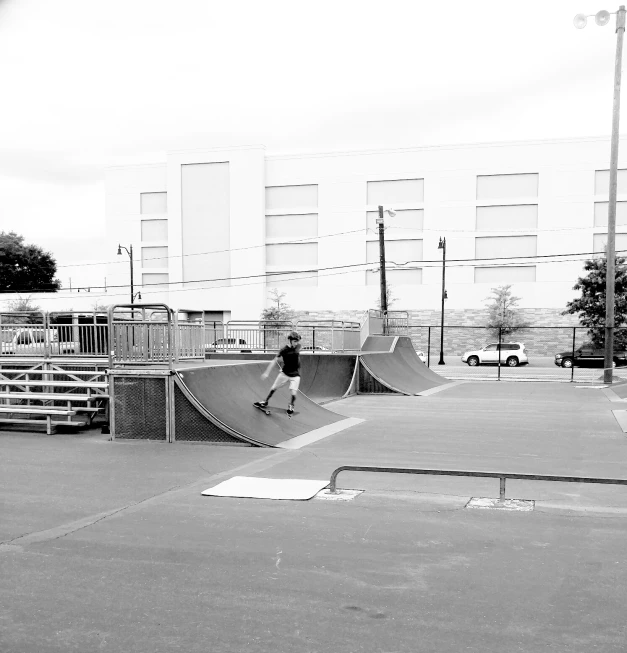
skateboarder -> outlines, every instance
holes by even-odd
[[[268,402],[277,389],[288,383],[291,394],[291,401],[287,409],[287,413],[291,416],[294,411],[294,405],[300,382],[300,335],[293,330],[287,336],[289,344],[282,348],[277,355],[269,364],[266,370],[262,375],[262,379],[267,379],[279,358],[282,359],[283,365],[274,382],[266,399],[260,402],[255,402],[255,406],[264,409],[268,406]]]

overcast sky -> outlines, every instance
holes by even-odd
[[[104,232],[104,168],[111,164],[164,160],[166,151],[248,143],[265,145],[269,152],[352,149],[610,135],[615,51],[615,15],[608,26],[596,27],[593,17],[583,31],[573,28],[573,15],[619,8],[585,0],[474,1],[319,0],[312,2],[269,0],[0,0],[0,202],[1,230],[18,232],[55,255],[63,285],[103,284],[104,268],[82,264],[117,260],[101,243]],[[627,134],[626,109],[622,111],[621,131]]]

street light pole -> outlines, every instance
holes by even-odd
[[[442,265],[442,280],[441,303],[441,327],[440,350],[440,356],[438,364],[443,365],[445,364],[443,351],[444,349],[444,314],[445,300],[447,297],[445,286],[446,254],[446,238],[440,237],[438,249],[442,249],[443,254]]]
[[[617,39],[615,65],[612,129],[610,163],[608,212],[608,234],[606,250],[606,286],[605,319],[604,383],[611,384],[613,379],[614,328],[615,314],[615,239],[616,217],[617,177],[619,139],[620,97],[623,40],[625,29],[626,10],[623,4],[616,13],[616,29]],[[595,15],[595,22],[600,26],[607,25],[611,17],[609,12],[602,10]],[[578,14],[573,21],[576,28],[581,29],[586,26],[588,15]]]
[[[133,248],[132,244],[129,246],[130,250],[119,244],[117,254],[121,256],[123,248],[129,256],[130,262],[130,286],[131,300],[131,304],[134,304],[134,300],[135,296],[134,289],[133,263]]]

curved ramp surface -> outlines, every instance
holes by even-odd
[[[327,354],[302,354],[301,359],[301,380],[300,389],[303,394],[317,403],[322,404],[354,394],[354,377],[356,369],[357,355]]]
[[[290,447],[289,441],[296,438],[313,441],[349,427],[362,420],[347,419],[320,406],[300,393],[296,405],[296,411],[290,419],[285,411],[289,401],[289,392],[286,386],[277,391],[271,400],[269,416],[254,407],[253,403],[266,397],[275,374],[266,380],[261,380],[261,375],[267,367],[267,362],[235,363],[231,365],[201,366],[177,370],[176,382],[198,411],[208,420],[226,433],[243,441],[262,446],[281,446]]]
[[[360,358],[360,363],[368,374],[382,386],[390,391],[407,395],[417,395],[448,383],[448,380],[431,371],[418,357],[409,337],[405,336],[393,337],[378,336],[376,345],[383,348],[385,344],[380,338],[389,338],[388,342],[395,340],[393,350],[389,353],[385,349],[376,353],[361,353]]]

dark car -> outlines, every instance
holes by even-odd
[[[206,346],[206,351],[212,352],[228,350],[238,350],[242,352],[250,352],[250,349],[244,349],[247,344],[245,340],[241,338],[219,338],[208,346]]]
[[[581,347],[573,353],[572,351],[559,353],[555,355],[554,365],[566,368],[577,367],[590,367],[603,368],[604,364],[605,350],[589,344]],[[613,358],[614,366],[618,366],[622,367],[627,365],[627,351],[619,350],[615,350]]]

